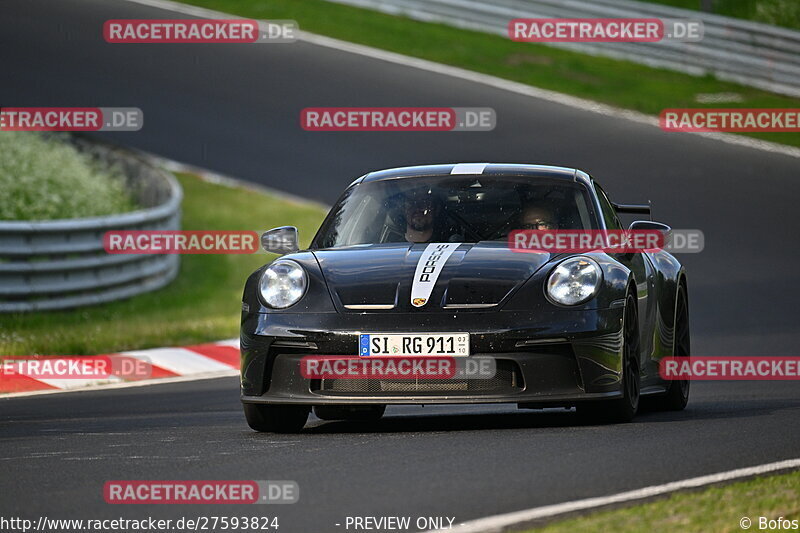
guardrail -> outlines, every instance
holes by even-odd
[[[550,45],[590,54],[605,56],[697,75],[712,74],[720,79],[792,96],[800,96],[800,32],[779,27],[695,11],[630,0],[493,0],[489,1],[467,0],[328,0],[333,2],[371,9],[424,21],[445,23],[449,25],[506,36],[508,23],[512,18],[621,18],[634,17],[701,20],[704,25],[704,39],[698,42],[680,42],[668,40],[652,43],[546,43]]]
[[[153,166],[131,152],[82,139],[71,139],[77,148],[121,169],[126,178],[127,186],[143,209],[118,215],[77,219],[45,221],[0,221],[0,312],[10,312],[63,309],[117,300],[163,287],[176,277],[179,266],[179,255],[106,254],[103,247],[103,234],[109,230],[176,230],[180,228],[180,209],[182,190],[173,176]]]

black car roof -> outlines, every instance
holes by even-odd
[[[353,183],[378,181],[390,179],[453,175],[498,176],[506,175],[561,178],[576,181],[581,181],[588,185],[591,178],[584,172],[577,169],[565,167],[543,165],[496,163],[460,163],[456,164],[445,164],[410,166],[374,171],[367,174],[358,179]]]

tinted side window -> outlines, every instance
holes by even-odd
[[[602,215],[606,225],[606,229],[613,230],[623,229],[620,223],[615,210],[611,204],[602,188],[595,182],[594,185],[598,198],[602,212]]]

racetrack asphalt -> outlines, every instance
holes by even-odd
[[[459,411],[450,407],[390,407],[385,418],[374,424],[311,421],[300,435],[255,434],[243,423],[235,377],[110,391],[78,392],[0,401],[0,463],[5,474],[0,478],[2,516],[66,518],[158,517],[279,515],[282,532],[332,532],[342,530],[347,516],[453,516],[457,522],[496,513],[617,492],[796,456],[798,439],[797,416],[800,403],[794,383],[762,383],[739,391],[722,383],[709,383],[695,389],[690,410],[680,413],[641,414],[634,423],[614,426],[580,425],[576,413],[560,411],[526,412],[498,406],[472,407]],[[262,479],[298,481],[301,501],[293,505],[254,506],[140,505],[108,505],[103,500],[104,481],[131,479]]]
[[[595,175],[616,202],[654,201],[654,218],[678,228],[699,228],[706,234],[704,252],[679,257],[688,267],[694,353],[698,355],[796,355],[798,228],[796,204],[800,194],[799,159],[685,134],[665,133],[651,126],[560,105],[433,73],[305,43],[261,45],[112,45],[102,41],[102,21],[113,18],[187,18],[120,0],[5,0],[0,6],[0,106],[131,106],[143,109],[146,126],[138,133],[105,133],[105,139],[331,204],[348,182],[369,170],[418,163],[473,161],[527,162],[579,167]],[[395,407],[376,425],[313,422],[301,435],[258,435],[246,428],[238,403],[236,380],[226,379],[0,401],[0,516],[47,514],[52,517],[161,516],[278,513],[284,531],[337,531],[345,515],[454,515],[457,521],[617,491],[798,456],[800,391],[796,382],[695,383],[689,409],[677,414],[647,414],[624,426],[579,426],[572,413],[516,411],[502,407]],[[294,479],[301,485],[301,503],[292,506],[244,508],[109,506],[102,499],[102,485],[108,479]],[[498,126],[493,132],[431,133],[327,133],[302,131],[299,124],[300,109],[318,106],[409,106],[494,107]]]

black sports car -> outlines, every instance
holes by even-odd
[[[561,167],[509,164],[451,164],[399,168],[369,173],[355,180],[336,202],[307,250],[298,251],[296,227],[284,227],[266,232],[261,239],[266,250],[286,254],[253,273],[245,284],[241,326],[241,397],[249,426],[258,431],[298,431],[304,426],[311,408],[322,419],[378,419],[389,404],[515,403],[522,408],[571,407],[598,420],[627,421],[635,417],[641,398],[658,408],[682,410],[688,401],[689,382],[661,380],[657,365],[663,356],[689,357],[690,349],[686,276],[682,265],[666,251],[591,251],[584,253],[522,253],[509,247],[509,233],[521,229],[622,230],[619,214],[649,214],[649,206],[613,204],[598,183],[583,171]],[[495,365],[493,376],[482,379],[304,378],[299,365],[306,356],[380,357],[394,354],[428,356],[433,354],[491,358]],[[634,221],[628,229],[670,231],[668,226],[649,221]]]

